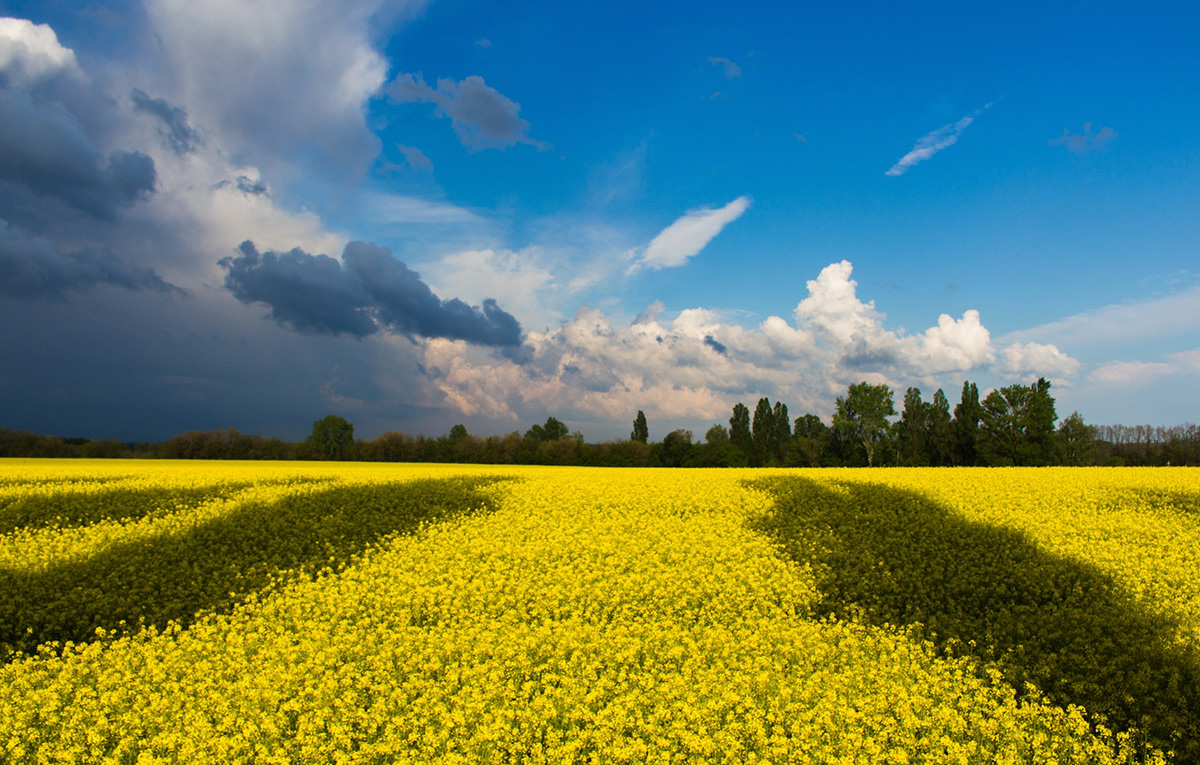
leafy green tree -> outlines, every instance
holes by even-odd
[[[973,466],[979,463],[978,447],[979,425],[982,413],[977,384],[969,382],[964,382],[959,404],[954,408],[953,433],[954,450],[953,454],[954,464],[961,466]]]
[[[1062,464],[1073,466],[1084,466],[1094,464],[1096,449],[1096,428],[1085,423],[1080,413],[1076,411],[1062,420],[1057,431],[1057,439],[1058,453]]]
[[[688,462],[693,447],[692,442],[693,435],[691,431],[683,429],[677,429],[667,434],[662,443],[659,452],[661,464],[666,467],[682,467]]]
[[[784,463],[789,467],[817,467],[825,464],[830,437],[830,430],[817,415],[809,413],[795,419],[793,434]]]
[[[901,418],[896,428],[900,463],[909,466],[921,466],[929,464],[927,441],[928,405],[922,400],[920,389],[910,386],[906,391]]]
[[[890,431],[888,417],[895,415],[893,393],[886,384],[874,385],[865,381],[849,385],[846,397],[838,396],[835,402],[836,410],[833,417],[833,427],[847,445],[865,454],[867,466],[871,467],[886,447]]]
[[[740,402],[733,407],[729,431],[730,442],[742,453],[744,461],[748,461],[753,450],[753,439],[751,430],[750,414],[748,408]]]
[[[700,465],[707,467],[733,467],[745,464],[744,457],[731,443],[728,430],[724,425],[715,424],[706,431],[704,444],[700,451]]]
[[[1042,378],[1029,386],[1012,385],[990,392],[983,402],[978,445],[980,455],[990,465],[1038,466],[1051,464],[1054,456],[1054,423],[1057,418],[1054,409],[1054,399],[1049,395],[1050,383]]]
[[[349,449],[354,443],[354,432],[353,425],[343,418],[335,415],[329,415],[313,423],[312,433],[307,440],[307,444],[311,447],[325,460],[341,460],[345,458]]]
[[[534,425],[525,433],[525,438],[532,441],[536,444],[550,441],[554,441],[565,438],[569,435],[569,430],[567,426],[551,415],[544,425]]]
[[[461,424],[455,424],[450,430],[448,435],[450,442],[457,442],[468,437],[468,432],[466,427]]]
[[[764,397],[759,400],[754,414],[752,428],[752,449],[750,461],[750,467],[760,467],[769,463],[774,427],[774,412],[768,398]]]
[[[636,441],[644,444],[648,442],[648,424],[643,410],[638,410],[636,418],[633,424],[633,429],[630,437],[632,441]]]
[[[950,408],[945,393],[939,388],[935,394],[932,404],[929,406],[926,424],[927,442],[927,451],[929,458],[929,464],[933,466],[947,466],[952,464],[954,443]]]

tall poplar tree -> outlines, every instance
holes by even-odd
[[[954,409],[953,431],[954,447],[954,464],[961,466],[973,466],[978,464],[979,460],[977,445],[980,419],[982,412],[977,385],[971,382],[964,382],[959,404]]]
[[[779,464],[783,464],[792,435],[787,405],[777,401],[773,409],[773,421],[771,447],[772,456]]]
[[[631,435],[631,440],[643,443],[647,443],[648,439],[648,424],[645,416],[643,410],[638,410],[636,418],[633,424],[633,429]]]
[[[748,408],[739,401],[733,408],[731,417],[729,421],[730,426],[729,433],[730,442],[742,453],[744,459],[748,460],[753,449],[753,440],[751,430],[750,414]]]
[[[753,417],[752,430],[753,451],[750,463],[751,467],[757,467],[767,465],[770,459],[770,454],[773,441],[774,421],[774,412],[768,398],[764,397],[759,400]]]
[[[929,456],[929,464],[933,466],[947,466],[953,463],[953,435],[951,415],[947,397],[943,391],[939,388],[935,395],[928,411],[927,426],[927,452]]]

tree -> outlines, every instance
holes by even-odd
[[[835,402],[836,410],[833,417],[833,429],[838,432],[847,444],[865,453],[867,466],[873,466],[888,437],[890,427],[887,418],[895,414],[892,390],[885,384],[874,385],[864,381],[849,386],[846,397],[838,396]]]
[[[329,415],[313,423],[313,432],[307,440],[307,444],[315,450],[324,460],[343,460],[347,451],[354,443],[354,432],[353,425],[340,416]]]
[[[705,443],[700,450],[700,461],[703,467],[733,467],[744,463],[744,459],[741,453],[731,443],[729,433],[725,425],[715,424],[706,431],[705,438]]]
[[[461,424],[457,424],[451,428],[449,432],[448,437],[451,442],[456,442],[461,440],[467,438],[469,434],[465,426]]]
[[[959,404],[954,408],[953,435],[953,454],[954,464],[962,466],[973,466],[979,463],[979,458],[977,446],[980,420],[982,412],[976,383],[964,382]]]
[[[1042,378],[1029,386],[1012,385],[990,392],[983,402],[979,430],[979,453],[989,465],[1005,465],[1034,466],[1051,464],[1054,456],[1054,422],[1056,418],[1053,398],[1049,396],[1050,383]]]
[[[793,434],[785,461],[788,467],[817,467],[824,464],[831,431],[817,415],[809,413],[795,419]]]
[[[929,464],[927,444],[927,429],[929,405],[923,402],[919,388],[909,387],[906,392],[900,421],[897,425],[897,438],[901,465],[920,466]]]
[[[1076,411],[1062,420],[1057,431],[1058,454],[1063,465],[1082,466],[1094,464],[1096,448],[1096,427],[1085,424],[1081,415]]]
[[[926,425],[927,439],[927,451],[929,458],[929,464],[933,466],[947,466],[953,463],[953,434],[950,410],[947,398],[942,390],[938,389],[928,410],[928,415]]]
[[[534,425],[526,432],[525,437],[536,443],[559,440],[568,436],[569,430],[565,424],[552,416],[549,417],[544,425]]]
[[[769,462],[774,430],[774,412],[768,398],[764,397],[758,401],[754,415],[752,427],[752,449],[750,463],[750,467],[766,466]]]
[[[648,424],[643,410],[638,410],[636,419],[633,424],[633,430],[630,437],[632,441],[636,441],[644,444],[648,442]]]
[[[791,438],[791,424],[789,418],[787,406],[781,402],[776,401],[773,410],[773,423],[771,445],[771,452],[772,458],[781,464],[785,461],[786,454]]]
[[[748,460],[753,450],[753,439],[751,430],[750,414],[748,408],[740,402],[733,407],[729,431],[730,442],[742,453],[744,460]]]
[[[668,467],[682,467],[688,459],[692,450],[692,441],[693,435],[690,430],[678,429],[667,434],[662,443],[659,450],[660,459],[663,466]]]

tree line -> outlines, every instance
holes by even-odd
[[[245,434],[234,428],[182,433],[163,442],[128,444],[116,441],[41,436],[23,431],[0,429],[0,457],[133,457],[179,459],[334,460],[607,466],[712,467],[1152,465],[1200,465],[1200,427],[1190,424],[1168,428],[1087,425],[1077,411],[1059,422],[1048,380],[1040,379],[1030,385],[1012,385],[989,392],[981,401],[976,383],[964,382],[959,403],[952,410],[942,389],[926,402],[918,388],[908,387],[897,411],[893,392],[886,384],[856,383],[837,399],[829,423],[813,412],[791,419],[786,404],[760,397],[753,411],[739,401],[727,422],[711,425],[700,442],[686,429],[672,430],[659,441],[650,441],[650,426],[643,411],[637,411],[629,438],[592,444],[553,416],[523,432],[479,437],[460,424],[438,437],[387,431],[373,440],[355,439],[353,424],[333,414],[314,422],[312,434],[302,443]]]

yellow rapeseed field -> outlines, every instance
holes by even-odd
[[[351,464],[0,461],[0,641],[8,657],[0,672],[0,760],[16,763],[1076,763],[1145,762],[1198,760],[1200,605],[1200,470],[668,470]]]

